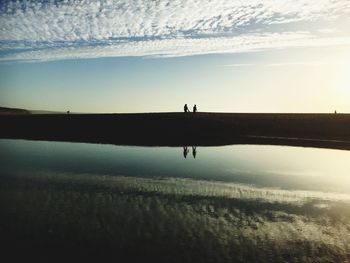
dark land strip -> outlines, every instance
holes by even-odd
[[[101,143],[124,145],[157,146],[182,146],[186,145],[211,146],[238,144],[252,144],[283,145],[340,149],[350,150],[350,114],[265,114],[243,113],[146,113],[124,114],[35,114],[20,114],[0,115],[0,138],[5,138],[58,141]]]

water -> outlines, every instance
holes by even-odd
[[[0,198],[2,243],[6,242],[9,249],[24,250],[43,257],[52,255],[59,248],[60,254],[69,251],[80,256],[93,256],[159,261],[178,262],[344,262],[350,258],[350,152],[337,150],[275,146],[241,145],[214,147],[144,147],[15,140],[0,140]]]

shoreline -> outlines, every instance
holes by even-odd
[[[138,113],[116,114],[64,114],[6,115],[0,115],[0,138],[42,140],[112,144],[123,145],[158,146],[182,146],[186,145],[211,146],[238,144],[260,144],[326,148],[350,150],[350,114],[305,114],[231,113]]]

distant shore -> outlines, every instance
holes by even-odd
[[[350,150],[350,114],[272,114],[228,113],[209,113],[201,112],[196,114],[190,113],[150,113],[128,114],[38,114],[13,114],[0,116],[0,138],[14,138],[40,140],[48,140],[78,142],[103,143],[125,145],[163,146],[180,146],[187,145],[208,146],[238,144],[264,144],[330,148]]]
[[[28,110],[16,108],[14,108],[0,107],[0,116],[3,115],[25,115],[30,114],[32,113]]]

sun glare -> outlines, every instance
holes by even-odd
[[[337,102],[338,102],[340,107],[344,108],[349,111],[350,95],[350,52],[349,52],[344,56],[343,56],[337,61],[335,69],[334,87],[336,92]]]

